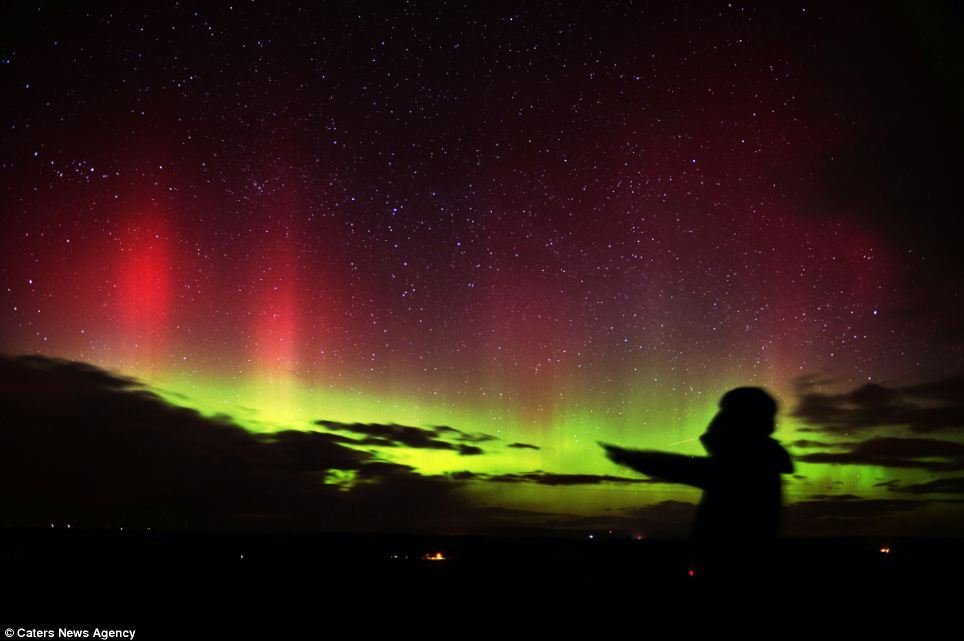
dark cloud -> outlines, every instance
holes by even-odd
[[[351,443],[362,446],[395,447],[405,447],[419,449],[453,450],[462,455],[480,455],[485,452],[477,446],[466,444],[497,440],[497,437],[482,433],[467,433],[448,426],[438,426],[426,428],[394,424],[368,423],[345,423],[327,420],[317,420],[316,424],[335,431],[345,431],[365,437]],[[448,441],[443,438],[453,438],[456,442]]]
[[[600,517],[588,516],[559,520],[559,526],[599,531],[618,530],[635,535],[639,535],[649,538],[685,538],[690,535],[697,508],[696,504],[683,501],[667,500],[642,506],[620,510],[613,514]]]
[[[805,439],[800,439],[788,443],[791,447],[804,449],[821,448],[838,448],[847,447],[852,445],[855,443],[849,442],[843,442],[833,443],[829,442]]]
[[[624,512],[632,518],[640,518],[645,520],[672,521],[680,521],[685,522],[690,520],[695,517],[696,511],[696,504],[688,502],[668,500],[653,504],[636,508],[630,508]]]
[[[541,450],[541,447],[531,444],[523,443],[519,442],[511,443],[506,447],[512,448],[523,449]]]
[[[809,463],[856,465],[866,465],[896,468],[912,468],[936,471],[964,469],[964,445],[951,441],[922,438],[909,438],[881,437],[854,444],[845,452],[820,452],[796,456],[796,460]]]
[[[817,384],[804,376],[796,380],[798,403],[791,414],[811,426],[811,430],[827,433],[848,433],[886,427],[905,427],[914,432],[927,433],[942,431],[956,431],[964,429],[964,372],[947,378],[920,384],[890,387],[869,383],[847,392],[832,394],[817,392]]]
[[[928,511],[935,503],[925,500],[876,499],[847,494],[835,495],[820,494],[784,506],[782,533],[787,537],[816,536],[868,536],[880,534],[918,532],[920,523],[939,525],[947,516],[943,511]],[[639,532],[647,536],[685,537],[690,534],[696,510],[696,504],[679,501],[664,501],[658,503],[625,510],[602,517],[585,517],[559,521],[569,526],[587,528],[592,527],[618,529],[630,532]],[[953,516],[946,524],[947,532],[960,533],[964,527],[959,516]]]
[[[889,489],[894,490],[898,488],[901,483],[895,479],[889,479],[891,480],[882,481],[874,484],[873,487],[881,487]]]
[[[814,496],[809,500],[793,503],[786,507],[787,520],[791,522],[795,520],[844,519],[857,519],[886,516],[899,512],[904,512],[918,509],[927,503],[926,501],[890,499],[864,499],[851,495],[833,496],[829,495]]]
[[[351,439],[343,439],[336,435],[318,432],[287,430],[260,437],[264,442],[274,445],[271,449],[278,452],[280,464],[302,471],[322,471],[330,469],[357,470],[372,459],[372,455],[343,446],[347,443],[351,443]]]
[[[605,513],[596,515],[554,514],[537,513],[499,508],[503,515],[519,523],[539,523],[541,527],[560,532],[578,531],[583,536],[594,533],[604,537],[611,533],[619,537],[640,536],[647,538],[685,538],[689,536],[696,510],[696,504],[684,501],[667,500],[643,506],[611,510],[606,508]]]
[[[441,434],[449,434],[458,441],[479,443],[477,442],[487,442],[499,440],[498,437],[488,434],[479,432],[467,433],[452,427],[451,426],[432,426],[436,433]]]
[[[899,488],[891,488],[901,492],[915,494],[936,494],[940,493],[953,494],[964,494],[964,477],[952,477],[950,478],[941,478],[928,482],[910,485]]]
[[[785,508],[784,517],[784,532],[790,535],[848,535],[878,533],[894,529],[901,518],[905,516],[915,516],[919,510],[929,505],[929,501],[915,500],[883,499],[867,499],[847,494],[842,495],[816,495],[807,500],[792,503]]]
[[[480,455],[484,453],[482,449],[476,446],[469,445],[463,444],[457,444],[456,448],[460,455]]]
[[[583,474],[560,474],[537,470],[529,472],[499,474],[495,475],[465,471],[448,473],[447,477],[452,479],[485,481],[499,483],[532,483],[551,486],[613,484],[650,484],[663,482],[655,479],[643,479],[605,475]]]
[[[459,480],[484,480],[485,475],[469,471],[459,471],[446,473],[445,476],[452,479]]]
[[[655,483],[660,482],[652,479],[645,479],[622,477],[607,475],[581,474],[562,474],[539,471],[532,472],[504,474],[487,477],[489,481],[510,483],[527,482],[545,485],[587,485],[610,484],[636,484]]]
[[[411,467],[377,459],[376,455],[350,446],[361,443],[333,433],[287,431],[254,435],[223,416],[210,417],[169,403],[134,380],[81,363],[35,356],[31,357],[0,357],[0,483],[0,512],[3,525],[34,525],[53,521],[95,526],[116,525],[185,528],[378,529],[441,526],[485,520],[485,512],[459,494],[460,482],[418,475]],[[459,444],[465,454],[480,452],[476,446]]]

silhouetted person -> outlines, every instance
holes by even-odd
[[[720,409],[700,439],[709,456],[704,457],[630,449],[602,443],[610,460],[648,475],[701,488],[703,492],[694,523],[693,534],[702,558],[702,569],[709,575],[760,575],[771,571],[772,547],[779,532],[782,506],[781,474],[793,473],[793,464],[787,451],[770,436],[775,430],[776,401],[762,388],[742,387],[728,391],[719,402]]]

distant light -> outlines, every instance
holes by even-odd
[[[593,534],[589,534],[588,537],[590,539],[594,539],[594,535]]]
[[[448,559],[442,552],[436,552],[433,554],[426,554],[423,558],[430,561],[443,561]]]
[[[691,569],[689,569],[688,572],[688,576],[693,577],[695,576],[695,570]]]
[[[885,547],[881,547],[879,551],[880,551],[881,554],[890,554],[891,550],[891,548],[886,546]]]

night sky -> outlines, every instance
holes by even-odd
[[[605,459],[596,440],[693,454],[722,393],[739,385],[762,385],[781,400],[778,435],[798,464],[786,488],[791,530],[799,533],[964,532],[964,275],[961,186],[964,79],[960,3],[510,3],[482,2],[287,3],[238,1],[231,3],[164,3],[146,10],[137,3],[8,3],[0,20],[0,367],[7,457],[20,457],[5,522],[156,523],[163,512],[181,527],[221,504],[220,523],[246,526],[251,512],[285,527],[379,527],[375,512],[399,527],[539,526],[685,532],[698,491],[635,476]],[[223,500],[240,487],[264,490],[254,507]],[[225,456],[238,465],[220,474]]]

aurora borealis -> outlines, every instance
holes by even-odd
[[[0,352],[78,361],[140,381],[167,402],[231,420],[252,434],[283,433],[285,453],[301,448],[298,432],[321,432],[363,459],[327,465],[325,481],[348,493],[370,464],[406,466],[410,476],[447,482],[466,503],[517,513],[518,523],[631,528],[636,511],[694,501],[697,491],[628,476],[602,456],[597,440],[700,455],[698,440],[724,391],[740,385],[763,385],[781,400],[778,435],[798,460],[786,497],[798,512],[835,532],[916,531],[944,522],[964,533],[960,503],[964,418],[960,235],[961,52],[959,7],[952,4],[708,3],[292,3],[244,2],[138,7],[43,2],[6,7],[0,53],[3,136],[0,140]],[[446,527],[470,527],[473,520],[459,512]]]

